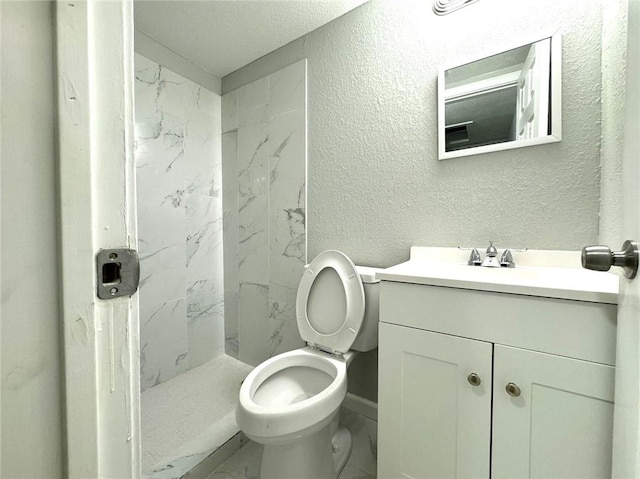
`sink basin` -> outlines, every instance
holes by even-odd
[[[575,300],[617,304],[619,278],[615,274],[591,271],[570,265],[579,264],[579,252],[563,252],[527,251],[514,256],[516,268],[493,268],[466,265],[465,253],[455,248],[420,248],[412,247],[410,260],[382,271],[376,276],[382,280],[423,284],[438,286],[480,290]],[[550,257],[556,258],[556,266],[549,262]],[[523,265],[519,266],[519,259]]]

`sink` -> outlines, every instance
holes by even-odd
[[[495,268],[466,265],[467,252],[454,248],[440,248],[412,247],[409,261],[384,270],[376,275],[381,280],[490,291],[584,301],[617,304],[619,278],[615,274],[585,270],[580,267],[580,252],[531,250],[514,254],[515,268]]]

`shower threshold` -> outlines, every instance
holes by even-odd
[[[235,420],[235,409],[241,382],[254,368],[229,356],[223,355],[143,392],[141,396],[142,464],[143,477],[157,479],[179,479],[205,461],[216,467],[216,462],[210,459],[219,451],[223,456],[217,459],[222,462],[242,445],[243,439]]]

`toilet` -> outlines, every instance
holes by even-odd
[[[258,365],[247,377],[241,386],[236,414],[237,423],[246,436],[263,446],[260,479],[314,479],[337,478],[351,453],[351,438],[348,429],[337,427],[338,412],[347,390],[347,369],[357,351],[370,351],[378,346],[378,309],[379,285],[375,277],[377,269],[357,266],[343,253],[331,250],[320,253],[305,269],[299,285],[296,301],[296,312],[298,328],[306,347],[277,355]]]

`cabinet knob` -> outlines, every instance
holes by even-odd
[[[521,394],[521,390],[515,383],[511,382],[510,382],[506,385],[505,389],[508,395],[512,397],[519,397]]]
[[[470,373],[467,379],[469,383],[473,386],[478,386],[481,384],[481,380],[479,376],[475,373]]]

